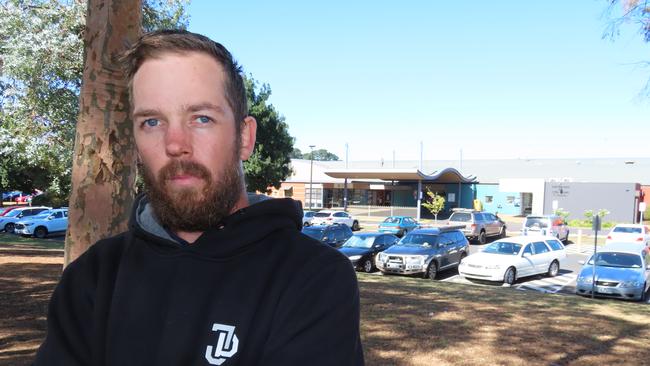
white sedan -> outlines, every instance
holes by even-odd
[[[545,273],[552,277],[558,274],[561,263],[566,259],[566,251],[564,246],[557,238],[549,236],[519,236],[498,240],[489,244],[480,252],[464,257],[459,266],[459,274],[466,278],[502,282],[511,285],[519,278]]]
[[[650,229],[646,226],[639,224],[618,224],[610,231],[608,235],[606,240],[606,244],[617,242],[630,242],[643,243],[647,246],[650,246]]]
[[[354,231],[359,230],[359,224],[357,220],[345,211],[321,210],[314,215],[311,222],[311,225],[321,225],[342,224],[346,225]]]

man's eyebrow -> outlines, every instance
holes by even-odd
[[[185,105],[183,109],[188,112],[196,112],[206,110],[210,110],[223,115],[225,113],[224,109],[220,106],[209,102],[205,102],[201,103],[189,105]]]
[[[139,109],[141,110],[136,110],[133,114],[133,118],[135,119],[139,117],[146,117],[160,115],[162,111],[155,109]]]

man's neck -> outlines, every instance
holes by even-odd
[[[173,231],[176,235],[190,244],[194,243],[203,233],[203,231],[194,231],[190,232],[186,231]],[[230,212],[230,215],[237,211],[249,205],[248,196],[245,190],[240,196],[238,200],[233,208]]]

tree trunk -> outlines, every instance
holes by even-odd
[[[72,189],[69,205],[69,225],[66,237],[64,265],[69,264],[97,241],[125,230],[134,196],[134,182],[136,173],[134,144],[127,86],[116,60],[118,55],[124,50],[125,44],[134,42],[141,33],[141,0],[88,0],[88,7],[84,40],[84,66],[80,100],[80,115],[77,123],[72,173]]]

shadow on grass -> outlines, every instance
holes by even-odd
[[[57,236],[53,235],[44,239],[40,239],[5,233],[0,233],[0,248],[15,248],[38,249],[58,249],[60,250],[64,249],[64,243],[65,233]]]
[[[650,321],[646,306],[636,303],[594,301],[572,296],[548,295],[511,289],[437,282],[399,276],[379,276],[359,274],[362,310],[362,335],[367,365],[415,365],[442,364],[483,365],[487,364],[514,365],[542,364],[547,365],[587,365],[638,364],[638,360],[650,359],[650,353],[645,341],[650,335],[648,328]]]
[[[0,365],[28,365],[32,362],[37,348],[45,337],[47,306],[52,292],[59,279],[62,269],[62,264],[42,264],[9,263],[0,265],[0,303],[2,307],[0,314]],[[25,255],[25,251],[20,251],[19,255]],[[50,252],[40,252],[49,256]],[[5,250],[2,255],[7,255]]]

